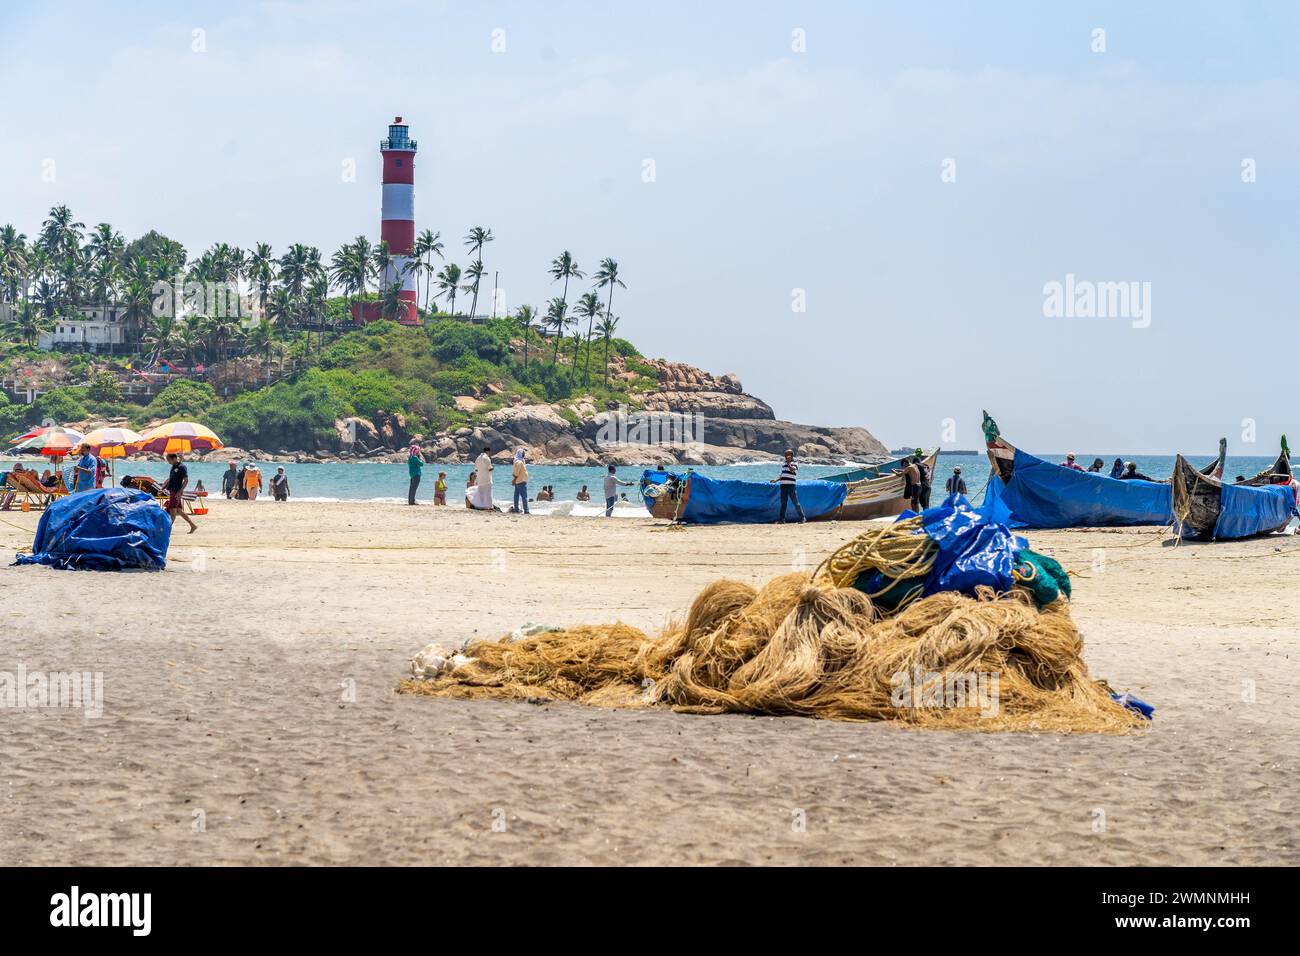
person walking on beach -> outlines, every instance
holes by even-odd
[[[955,467],[951,476],[946,483],[946,491],[948,495],[957,494],[968,495],[967,485],[962,477],[960,467]]]
[[[434,496],[434,505],[446,506],[446,493],[447,489],[446,472],[440,470],[435,481]]]
[[[778,523],[786,523],[787,505],[792,502],[800,523],[806,522],[806,518],[798,499],[796,486],[798,465],[794,462],[794,452],[788,448],[784,453],[784,460],[778,478],[771,480],[779,485],[780,505]]]
[[[280,502],[287,501],[290,492],[286,474],[283,466],[279,466],[276,473],[272,478],[270,482],[270,487],[275,501]]]
[[[490,447],[484,446],[480,454],[475,461],[475,470],[476,480],[473,495],[473,508],[480,510],[493,510],[492,481],[493,466],[490,455]]]
[[[235,462],[231,461],[228,465],[228,469],[223,473],[221,489],[223,494],[227,499],[231,499],[236,493],[241,482]]]
[[[604,480],[604,493],[606,504],[605,517],[611,517],[617,500],[617,486],[632,486],[633,482],[619,479],[616,474],[616,469],[614,465],[609,465]]]
[[[165,485],[167,496],[165,509],[171,519],[173,525],[178,515],[185,520],[189,527],[189,534],[197,530],[197,525],[184,511],[183,493],[188,483],[188,470],[177,453],[170,453],[165,457],[171,466]]]
[[[511,511],[517,513],[529,514],[527,489],[528,473],[526,463],[526,449],[521,447],[516,450],[512,468],[513,501]]]
[[[74,492],[91,491],[95,485],[95,480],[98,466],[96,458],[90,451],[89,447],[82,445],[82,453],[73,470],[74,480]]]
[[[250,461],[245,468],[244,475],[244,487],[248,501],[255,501],[263,489],[263,483],[260,469],[254,461]]]
[[[918,512],[922,510],[920,506],[921,482],[920,470],[915,461],[905,457],[902,472],[905,484],[903,497],[908,503],[909,508],[913,511]]]
[[[99,489],[104,487],[104,481],[110,476],[110,468],[106,461],[102,458],[96,456],[96,465],[95,488]]]
[[[421,480],[424,462],[420,446],[414,443],[409,447],[408,464],[408,475],[409,479],[408,496],[408,505],[416,506],[416,492]]]

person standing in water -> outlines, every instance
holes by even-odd
[[[516,450],[512,468],[513,501],[511,511],[515,513],[529,514],[527,487],[528,475],[526,463],[526,449],[521,447]]]
[[[290,492],[286,474],[283,466],[278,466],[276,474],[270,479],[270,487],[275,501],[280,502],[287,501]]]
[[[616,476],[616,469],[614,465],[609,465],[604,480],[604,493],[606,501],[605,517],[612,517],[614,507],[617,502],[617,489],[618,485],[632,486],[633,482],[621,480]]]
[[[233,460],[228,463],[228,469],[222,474],[222,493],[227,499],[231,499],[236,494],[241,482],[236,464]]]
[[[421,480],[424,462],[419,444],[414,443],[409,447],[408,462],[408,475],[409,479],[408,496],[408,505],[416,505],[416,493]]]

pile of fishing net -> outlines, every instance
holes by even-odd
[[[1044,591],[1031,587],[1040,574],[1060,571],[1052,560],[1035,554],[1012,563],[1005,590],[979,583],[965,589],[900,588],[899,582],[928,580],[939,571],[954,572],[954,563],[918,517],[859,535],[813,573],[775,577],[760,589],[732,580],[714,581],[697,594],[684,620],[672,621],[656,638],[623,623],[557,629],[530,627],[495,641],[472,641],[456,652],[430,645],[413,662],[414,676],[400,684],[401,692],[462,699],[565,700],[606,707],[670,707],[683,712],[795,715],[844,720],[884,720],[932,728],[1125,733],[1146,724],[1146,716],[1089,675],[1081,657],[1083,643],[1068,610],[1068,587],[1040,606]],[[983,561],[989,554],[987,538],[979,548]]]

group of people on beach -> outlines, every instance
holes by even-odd
[[[1138,471],[1135,461],[1124,462],[1121,458],[1116,458],[1107,476],[1117,480],[1136,480],[1153,481],[1153,479]],[[1062,467],[1082,472],[1104,474],[1105,463],[1102,458],[1096,457],[1090,466],[1086,469],[1077,463],[1076,456],[1073,452],[1067,454],[1065,460],[1060,463]],[[1220,472],[1214,477],[1222,477]]]
[[[502,511],[493,501],[493,464],[490,447],[484,446],[476,459],[467,480],[464,500],[466,509],[484,511]],[[511,462],[512,501],[509,513],[530,514],[528,484],[529,476],[526,448],[518,447]],[[408,450],[408,489],[407,504],[413,506],[417,504],[417,492],[421,482],[425,463],[423,450],[418,443],[412,443]],[[605,516],[612,516],[613,510],[619,499],[618,486],[633,486],[634,482],[618,478],[615,466],[609,465],[603,483],[606,507]],[[433,499],[435,505],[447,505],[447,472],[439,471],[435,482]],[[554,501],[554,486],[545,485],[532,500],[533,503]],[[584,484],[577,495],[577,501],[589,501],[591,496]]]
[[[222,476],[222,493],[228,500],[246,500],[255,501],[265,489],[260,468],[254,460],[241,464],[231,461]],[[290,495],[289,483],[283,466],[278,466],[275,474],[270,479],[270,491],[275,501],[282,502],[287,501]]]

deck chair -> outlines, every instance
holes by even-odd
[[[6,494],[0,506],[5,510],[11,510],[15,502],[20,508],[25,504],[29,510],[42,510],[59,498],[65,496],[69,493],[60,473],[58,484],[52,488],[44,486],[32,471],[9,472],[6,479],[6,491],[12,494]]]

